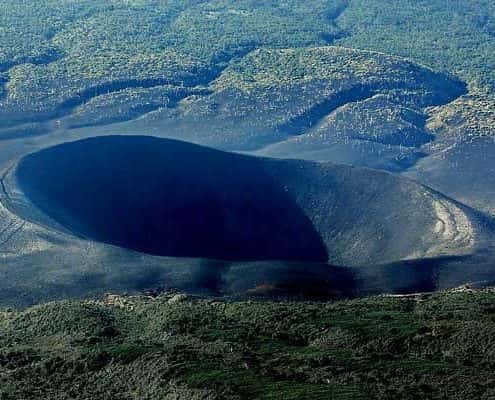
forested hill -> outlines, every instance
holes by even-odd
[[[362,49],[375,50],[405,57],[436,69],[455,74],[469,83],[474,92],[491,92],[495,83],[495,6],[488,0],[459,1],[437,1],[345,0],[302,2],[297,0],[260,2],[247,0],[228,1],[170,0],[119,1],[113,0],[103,2],[55,0],[27,1],[2,0],[0,22],[0,70],[6,83],[3,90],[4,100],[1,108],[20,107],[27,112],[36,114],[66,100],[68,94],[79,94],[104,83],[112,82],[120,88],[171,84],[185,86],[207,84],[230,62],[260,47],[290,48],[333,44]],[[99,90],[103,93],[116,87],[104,87]]]

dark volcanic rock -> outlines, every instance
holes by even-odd
[[[18,165],[17,176],[20,187],[32,203],[57,222],[80,236],[153,255],[217,259],[234,261],[279,260],[326,262],[348,265],[395,261],[415,255],[459,254],[470,250],[476,232],[469,215],[443,197],[416,183],[380,172],[330,164],[263,159],[218,151],[178,141],[136,136],[132,137],[111,136],[95,138],[56,146],[27,156]],[[445,228],[439,225],[443,217]]]

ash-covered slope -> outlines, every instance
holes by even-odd
[[[433,115],[428,121],[427,125],[430,131],[436,135],[436,140],[424,148],[428,155],[407,172],[408,176],[421,182],[471,207],[478,209],[487,214],[495,217],[495,97],[467,96],[445,106],[433,109]]]
[[[63,227],[88,239],[160,256],[205,258],[236,261],[271,260],[326,262],[345,265],[376,264],[412,258],[467,254],[473,251],[482,235],[477,219],[469,210],[412,181],[381,172],[331,164],[321,164],[302,161],[272,160],[227,153],[178,141],[137,136],[131,137],[109,136],[68,143],[46,149],[27,156],[19,162],[16,172],[19,187],[31,202]]]
[[[259,151],[270,156],[301,158],[305,153],[317,151],[330,154],[307,157],[318,161],[332,159],[332,152],[341,145],[353,150],[349,142],[356,141],[366,147],[370,143],[391,149],[388,155],[372,153],[373,159],[393,163],[397,154],[414,153],[423,144],[434,139],[425,129],[425,107],[448,103],[466,92],[466,85],[456,79],[403,59],[379,53],[328,46],[315,48],[261,49],[251,52],[240,60],[229,65],[209,86],[211,93],[201,96],[191,96],[172,108],[162,108],[127,126],[134,131],[147,131],[158,127],[170,137],[191,141],[227,150]],[[67,117],[65,124],[81,123],[83,117],[91,115],[91,104],[87,104],[71,117]],[[373,162],[361,162],[360,165],[374,166]],[[264,148],[273,144],[276,149]]]

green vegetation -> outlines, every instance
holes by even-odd
[[[192,105],[193,114],[204,119],[215,115],[232,122],[231,133],[246,123],[246,136],[257,128],[265,134],[272,128],[292,135],[306,133],[312,128],[316,128],[322,120],[347,103],[354,103],[357,107],[368,108],[368,112],[376,114],[381,112],[382,106],[373,106],[361,102],[380,94],[385,105],[392,108],[403,107],[422,113],[426,106],[445,104],[464,93],[465,89],[461,83],[448,77],[399,58],[376,53],[330,46],[311,48],[285,49],[265,49],[255,50],[241,60],[227,67],[211,86],[215,93],[210,102],[228,102],[228,106],[216,110],[213,114],[210,108],[203,106],[209,103],[207,99]],[[356,123],[350,123],[350,117],[342,123],[347,124],[347,131],[342,136],[353,137],[347,132],[357,130]],[[384,119],[393,122],[400,120],[400,116],[388,114]],[[363,131],[371,131],[368,118]],[[235,93],[235,99],[225,99],[229,93]],[[420,116],[418,122],[420,130],[424,124]]]
[[[298,1],[258,3],[244,0],[232,2],[218,1],[112,1],[101,4],[90,2],[58,1],[14,2],[7,0],[0,3],[5,12],[0,19],[2,38],[0,46],[0,70],[8,71],[7,97],[3,105],[4,119],[16,122],[28,118],[48,119],[56,117],[67,111],[67,102],[72,103],[79,99],[131,87],[152,86],[143,81],[157,79],[155,86],[166,84],[193,86],[211,81],[229,61],[259,47],[266,46],[286,47],[325,44],[339,32],[326,14],[342,5],[338,0],[330,7],[322,1],[310,8],[300,5]],[[100,92],[98,86],[120,81],[120,84],[107,86]]]
[[[495,136],[493,111],[495,107],[495,2],[488,0],[473,0],[468,2],[460,0],[444,1],[417,0],[413,2],[406,0],[350,0],[346,10],[337,21],[337,25],[348,34],[336,44],[361,49],[374,50],[405,57],[438,70],[455,74],[469,83],[472,96],[442,108],[440,115],[434,113],[437,124],[442,119],[442,133],[453,134],[460,138],[467,137],[468,141],[479,136]]]
[[[235,88],[247,91],[257,88],[287,87],[293,85],[318,81],[329,81],[329,87],[336,91],[348,82],[357,80],[362,84],[370,83],[376,80],[381,81],[386,80],[393,84],[418,90],[421,86],[438,85],[439,76],[432,71],[425,69],[401,59],[380,54],[335,47],[327,46],[312,48],[272,50],[266,49],[254,51],[240,61],[227,68],[213,86],[217,90],[228,88]]]
[[[192,298],[182,295],[164,294],[157,297],[130,297],[108,296],[100,301],[69,301],[38,306],[22,311],[5,311],[0,314],[0,399],[109,399],[323,399],[489,399],[494,397],[495,365],[495,291],[449,292],[398,298],[381,297],[329,303],[222,300]]]
[[[75,106],[85,103],[96,96],[124,90],[114,101],[119,103],[127,90],[167,85],[182,86],[208,85],[229,65],[236,71],[236,60],[259,48],[299,48],[337,44],[355,48],[375,50],[406,57],[429,66],[459,75],[470,83],[473,90],[489,92],[495,81],[494,5],[488,0],[441,2],[376,1],[344,0],[303,2],[296,0],[258,2],[250,0],[191,0],[185,1],[169,0],[111,1],[103,2],[60,0],[26,1],[0,0],[3,12],[0,18],[0,95],[6,97],[0,107],[3,123],[7,125],[29,120],[57,118],[71,112]],[[282,62],[273,56],[273,78],[282,83],[300,77],[303,72],[289,63],[299,55],[288,50]],[[319,66],[328,61],[328,56],[318,59],[322,53],[316,50],[309,61]],[[368,75],[374,72],[374,64],[362,63],[361,72]],[[243,70],[247,77],[256,73]],[[131,118],[136,114],[135,109],[127,118]],[[164,99],[162,106],[166,107],[168,100]]]
[[[407,99],[414,109],[432,104],[424,99],[437,77],[414,76],[417,67],[401,60],[344,49],[321,47],[331,44],[397,55],[445,72],[454,73],[469,83],[472,94],[469,107],[447,106],[441,111],[468,122],[461,124],[460,136],[466,126],[471,137],[492,132],[492,120],[485,112],[495,107],[492,93],[495,83],[495,8],[489,0],[461,1],[436,1],[344,0],[303,2],[296,0],[277,1],[229,0],[136,0],[103,2],[63,0],[24,1],[0,0],[3,12],[0,18],[0,112],[2,126],[61,118],[70,114],[66,126],[70,127],[108,123],[132,119],[148,112],[176,107],[179,101],[192,95],[224,90],[244,90],[252,94],[217,111],[215,99],[203,104],[200,96],[192,96],[193,104],[187,115],[202,117],[224,111],[223,119],[233,118],[221,130],[233,130],[240,124],[238,116],[245,120],[242,135],[231,140],[241,145],[251,135],[262,135],[261,143],[271,142],[280,136],[269,132],[288,122],[287,115],[300,115],[329,96],[356,81],[386,85],[388,99],[403,105],[405,93],[391,93],[390,88],[398,89],[394,83],[416,80],[413,90],[417,92],[423,78],[423,94]],[[422,132],[422,127],[404,128],[400,119],[397,126],[405,132]],[[258,117],[245,114],[250,110],[263,111]],[[376,131],[379,127],[365,125],[363,129]],[[2,137],[9,138],[16,136],[4,130]],[[450,131],[452,127],[448,122],[444,128]],[[37,127],[32,133],[46,130]],[[286,116],[280,114],[280,110],[287,110]]]
[[[124,89],[114,93],[101,95],[90,99],[87,103],[82,106],[75,108],[70,118],[70,127],[76,127],[90,125],[101,125],[120,121],[139,116],[144,113],[167,108],[175,108],[180,100],[195,95],[199,96],[209,92],[204,89],[193,89],[167,85],[148,88],[150,89],[138,88]]]
[[[495,2],[488,0],[473,0],[468,2],[460,0],[442,1],[418,0],[413,2],[408,0],[350,0],[349,6],[338,21],[339,26],[349,34],[338,43],[342,45],[385,52],[409,58],[439,70],[457,74],[471,84],[473,90],[494,91],[495,85]]]
[[[431,113],[435,116],[429,121],[428,128],[437,134],[439,138],[444,139],[472,140],[481,137],[491,137],[495,136],[495,96],[471,95],[473,96],[464,96],[445,106],[439,107]]]

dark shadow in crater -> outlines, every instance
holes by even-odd
[[[91,239],[154,255],[178,257],[192,257],[238,261],[261,260],[289,260],[326,262],[328,258],[326,246],[308,218],[283,187],[267,173],[266,160],[222,152],[178,141],[139,136],[113,136],[94,138],[55,146],[27,156],[19,163],[16,174],[20,188],[31,202],[54,220],[75,233]]]

